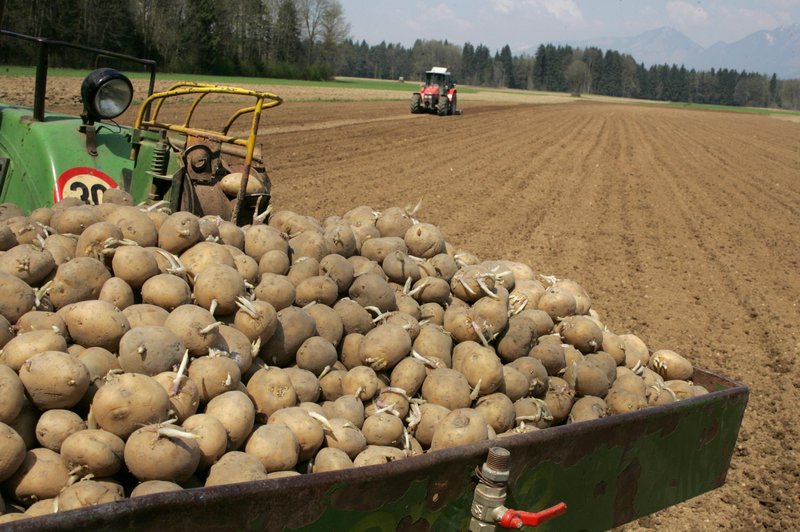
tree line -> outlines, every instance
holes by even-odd
[[[761,74],[727,69],[696,70],[674,65],[645,66],[630,55],[595,47],[577,48],[549,44],[539,46],[534,55],[513,55],[508,45],[493,53],[486,45],[467,42],[461,46],[446,41],[417,39],[411,47],[385,42],[375,45],[353,40],[339,0],[238,0],[230,3],[213,0],[2,0],[2,27],[22,33],[79,43],[156,60],[161,71],[305,79],[330,79],[335,75],[387,79],[419,79],[432,65],[448,66],[457,82],[472,85],[593,94],[668,101],[800,109],[800,80],[782,80]],[[0,60],[5,64],[34,64],[35,50],[10,39],[0,39]],[[86,55],[68,51],[54,54],[51,65],[91,68]]]
[[[662,64],[648,67],[635,61],[632,56],[612,50],[603,51],[595,47],[581,49],[568,46],[541,45],[535,55],[533,82],[535,89],[558,91],[567,91],[577,94],[584,92],[604,95],[677,102],[800,109],[800,80],[779,80],[775,74],[768,76],[762,74],[729,69],[689,70],[682,66]]]
[[[330,79],[334,74],[339,48],[350,31],[339,0],[237,0],[231,3],[212,0],[3,0],[2,27],[20,33],[77,43],[156,60],[160,70],[173,72],[310,79]],[[18,40],[0,39],[0,59],[5,64],[33,64],[36,60],[34,47],[20,45]],[[53,66],[90,67],[92,59],[84,53],[71,51],[57,51],[50,56]]]
[[[343,42],[340,54],[340,62],[337,66],[337,75],[389,79],[421,79],[432,66],[447,66],[457,82],[471,85],[533,89],[525,72],[533,67],[533,59],[529,57],[513,57],[509,46],[505,46],[500,52],[492,54],[489,48],[482,44],[474,45],[468,42],[462,47],[447,41],[417,39],[409,49],[400,44],[382,42],[377,45],[370,45],[365,41],[357,42],[349,39]]]
[[[410,48],[384,42],[375,45],[347,40],[342,45],[337,75],[390,79],[419,79],[424,71],[435,65],[448,66],[457,82],[473,85],[603,95],[677,102],[800,109],[800,80],[779,80],[775,74],[771,76],[729,69],[689,70],[682,66],[664,64],[647,67],[629,55],[613,50],[604,51],[597,47],[575,48],[570,46],[540,45],[534,55],[513,55],[508,45],[493,54],[486,45],[466,43],[462,47],[443,41],[417,40]]]

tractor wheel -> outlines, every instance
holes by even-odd
[[[454,93],[453,98],[451,104],[449,108],[448,114],[452,115],[457,114],[457,97]]]
[[[449,103],[450,103],[446,97],[440,97],[437,104],[436,108],[438,116],[445,116],[450,113],[448,112],[450,107]]]
[[[420,113],[421,109],[420,100],[420,95],[415,93],[412,97],[410,106],[410,110],[412,114],[416,114]]]

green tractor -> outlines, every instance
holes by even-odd
[[[187,210],[199,215],[217,215],[242,225],[265,216],[270,200],[270,182],[256,141],[262,110],[281,104],[281,98],[271,93],[199,83],[177,83],[164,92],[155,93],[155,62],[95,48],[0,30],[1,37],[33,42],[39,49],[32,108],[0,104],[0,203],[14,203],[26,212],[73,197],[88,203],[102,203],[104,191],[117,188],[130,193],[136,202],[167,202],[172,211]],[[145,67],[150,74],[148,91],[137,113],[133,127],[120,126],[112,120],[126,111],[133,99],[133,85],[129,78],[114,68],[102,68],[92,71],[83,81],[80,95],[84,110],[80,116],[51,113],[45,109],[49,51],[60,48],[78,50],[105,59]],[[209,94],[244,99],[249,103],[234,112],[224,124],[212,129],[195,127],[198,107]],[[167,101],[173,103],[190,102],[184,119],[181,123],[165,121],[163,107]],[[237,120],[245,116],[251,119],[245,135],[234,135],[232,131]],[[222,187],[223,178],[233,173],[237,183],[235,193]]]

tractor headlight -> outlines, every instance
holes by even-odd
[[[92,120],[113,119],[125,112],[132,100],[133,88],[129,79],[119,71],[111,68],[103,68],[91,72],[84,80],[81,87],[81,99],[88,117]]]

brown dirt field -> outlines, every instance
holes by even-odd
[[[380,209],[423,201],[421,218],[440,226],[450,241],[485,258],[504,258],[524,261],[542,273],[571,278],[585,286],[610,330],[640,335],[651,348],[670,348],[687,356],[696,364],[749,385],[750,401],[725,486],[625,527],[629,530],[795,529],[799,517],[797,427],[798,376],[800,277],[800,124],[747,115],[593,103],[565,105],[488,105],[464,102],[465,115],[445,118],[407,114],[405,103],[290,104],[271,110],[266,130],[276,209],[289,209],[322,218],[364,204]]]
[[[527,262],[539,272],[577,280],[593,296],[594,306],[612,332],[638,334],[653,349],[670,348],[690,358],[695,364],[749,385],[750,400],[725,486],[622,528],[629,530],[707,530],[796,529],[800,518],[798,435],[800,370],[794,362],[800,353],[800,274],[800,123],[752,115],[582,101],[565,105],[522,104],[523,97],[461,98],[464,115],[444,118],[409,114],[406,101],[315,102],[291,88],[285,104],[267,112],[263,131],[276,209],[288,209],[321,218],[364,204],[380,209],[422,202],[421,219],[439,225],[450,241],[485,258],[503,258]]]
[[[250,84],[233,84],[244,88],[278,93],[286,102],[323,101],[354,101],[405,100],[407,95],[400,91],[302,86],[270,86]],[[502,89],[489,89],[481,88],[479,92],[459,95],[464,101],[501,101],[507,103],[565,103],[575,99],[565,94]],[[49,77],[46,99],[48,105],[67,109],[80,109],[80,87],[83,79],[79,77]],[[34,78],[30,76],[0,76],[0,102],[24,105],[31,105],[34,88]],[[171,79],[169,74],[158,78],[155,87],[156,91],[165,91],[174,83],[181,80]],[[148,81],[143,79],[133,79],[135,95],[146,95]],[[406,85],[410,93],[418,84],[409,81]]]

